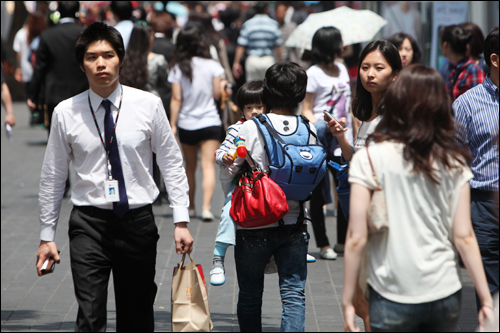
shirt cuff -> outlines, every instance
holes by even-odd
[[[190,222],[189,211],[187,207],[172,207],[173,211],[173,219],[175,225],[175,223],[184,222]]]
[[[54,241],[55,239],[56,226],[40,224],[40,239],[43,241]]]

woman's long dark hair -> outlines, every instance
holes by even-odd
[[[129,86],[140,89],[144,89],[145,84],[148,82],[149,76],[147,62],[150,46],[151,28],[138,25],[134,25],[121,69],[120,76],[120,83]]]
[[[364,88],[361,81],[360,74],[361,65],[368,54],[377,50],[382,54],[387,62],[391,67],[393,72],[398,72],[402,70],[402,65],[399,52],[395,46],[390,42],[386,40],[378,40],[371,42],[365,47],[360,56],[356,87],[356,94],[353,101],[352,110],[355,117],[362,121],[366,121],[370,119],[373,107],[372,102],[371,93]]]
[[[194,56],[209,59],[211,58],[208,45],[204,42],[201,30],[194,25],[185,28],[180,31],[177,37],[177,40],[173,54],[173,59],[168,66],[171,68],[177,63],[183,75],[187,77],[192,83],[192,68],[191,61]]]
[[[437,185],[441,182],[439,176],[435,173],[434,162],[441,163],[447,170],[457,167],[453,160],[463,166],[472,161],[470,153],[465,149],[466,145],[457,135],[458,124],[454,120],[451,102],[444,82],[440,74],[435,69],[419,64],[413,64],[402,70],[395,82],[390,85],[377,107],[377,112],[384,115],[374,133],[368,137],[367,141],[379,142],[393,140],[404,144],[404,159],[413,162],[413,171],[423,173],[429,176],[432,182]]]
[[[314,35],[312,41],[311,60],[311,64],[314,65],[320,63],[328,64],[333,62],[337,56],[340,56],[343,44],[341,33],[338,29],[332,26],[320,28]]]

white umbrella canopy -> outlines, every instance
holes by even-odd
[[[309,15],[306,20],[295,29],[287,40],[284,46],[301,48],[311,50],[312,46],[312,39],[316,31],[323,27],[333,26],[340,30],[344,45],[349,45],[372,40],[382,27],[386,25],[387,21],[377,14],[369,10],[354,10],[345,6],[324,12]]]

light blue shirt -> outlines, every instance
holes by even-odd
[[[499,191],[499,149],[498,145],[499,125],[499,88],[490,80],[489,73],[481,85],[480,84],[459,96],[453,104],[456,119],[463,128],[458,131],[465,143],[469,146],[473,159],[471,166],[474,176],[470,183],[471,188],[488,191]]]
[[[130,38],[134,25],[133,21],[127,20],[122,20],[115,25],[114,28],[118,30],[122,36],[125,50],[126,51]]]
[[[246,47],[246,54],[259,57],[273,55],[273,48],[282,44],[281,31],[277,22],[265,14],[257,14],[251,19],[245,22],[240,30],[240,34],[237,40],[237,44]]]

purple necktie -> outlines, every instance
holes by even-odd
[[[111,146],[111,150],[109,147],[110,140],[115,126],[112,113],[110,107],[111,102],[105,98],[102,103],[102,104],[106,111],[104,120],[105,128],[105,137],[106,147],[109,151],[109,156],[111,167],[111,172],[114,180],[118,180],[119,194],[119,202],[113,202],[113,210],[114,214],[121,218],[128,212],[129,208],[128,200],[122,169],[119,153],[117,142],[116,131]]]

